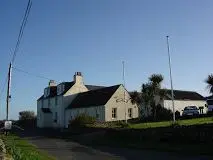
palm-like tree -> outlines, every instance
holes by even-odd
[[[208,75],[207,79],[204,81],[207,83],[207,87],[209,91],[209,93],[213,95],[213,74],[209,74],[211,75]]]
[[[153,111],[153,115],[155,119],[156,117],[156,107],[159,103],[159,101],[156,101],[156,97],[159,97],[160,99],[164,97],[166,93],[162,90],[161,89],[161,84],[163,80],[163,76],[160,74],[154,74],[149,77],[149,82],[144,84],[142,84],[141,93],[136,92],[136,91],[132,93],[131,98],[132,103],[137,103],[135,104],[141,105],[142,102],[146,113],[149,114],[149,107],[151,107]]]
[[[156,119],[156,112],[157,106],[159,103],[161,98],[162,99],[164,97],[164,93],[161,89],[161,84],[164,78],[163,77],[161,74],[154,74],[150,76],[149,79],[150,83],[151,83],[153,95],[152,94],[153,99],[152,97],[152,104],[151,102],[152,106],[151,104],[154,119]]]

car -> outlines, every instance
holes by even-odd
[[[197,107],[195,106],[188,106],[186,107],[185,107],[183,111],[182,116],[195,116],[199,115],[199,111]]]

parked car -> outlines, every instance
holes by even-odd
[[[188,106],[186,107],[185,107],[183,111],[182,116],[194,116],[199,115],[199,111],[197,107],[195,106]]]

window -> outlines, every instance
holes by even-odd
[[[47,97],[47,88],[45,88],[44,91],[44,97]]]
[[[99,119],[99,113],[97,109],[96,110],[96,119]]]
[[[57,113],[56,111],[55,113],[54,122],[57,123],[57,117],[58,119]]]
[[[117,108],[112,108],[112,118],[117,118]]]
[[[128,117],[131,118],[132,118],[132,108],[128,108]]]
[[[47,88],[47,96],[51,95],[50,94],[50,88]]]
[[[44,93],[44,97],[45,97],[49,96],[50,92],[50,88],[45,88]]]
[[[57,88],[57,95],[61,94],[60,93],[60,85],[58,85]]]
[[[58,97],[56,95],[55,100],[55,105],[58,105]]]
[[[50,99],[48,99],[48,107],[50,107]]]
[[[57,87],[57,95],[60,95],[65,89],[65,85],[63,84],[59,84]]]

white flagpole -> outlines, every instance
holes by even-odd
[[[173,84],[172,80],[172,76],[171,61],[170,51],[169,42],[169,36],[165,36],[167,37],[167,45],[168,53],[169,65],[170,77],[171,91],[172,101],[173,115],[173,122],[175,122],[175,112],[174,99]]]

